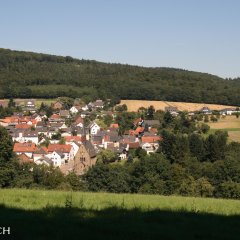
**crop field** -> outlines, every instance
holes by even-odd
[[[170,107],[168,106],[177,107],[179,111],[197,111],[201,109],[203,107],[209,107],[209,109],[214,110],[221,110],[225,108],[233,107],[234,106],[219,105],[213,104],[195,103],[179,102],[159,101],[138,100],[137,100],[121,100],[120,104],[126,104],[128,108],[128,111],[133,111],[137,112],[140,107],[148,108],[151,104],[157,110],[165,110],[165,107]]]
[[[120,239],[233,239],[238,239],[240,232],[240,201],[232,200],[170,196],[127,194],[93,193],[38,190],[10,189],[2,189],[0,192],[0,224],[6,226],[10,226],[12,235],[16,239]]]
[[[213,131],[216,130],[224,130],[228,132],[229,138],[231,141],[235,141],[240,142],[240,118],[236,118],[236,116],[224,116],[226,117],[222,117],[217,121],[219,122],[209,122],[208,124]]]

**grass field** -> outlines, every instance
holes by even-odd
[[[2,226],[10,226],[13,239],[112,239],[205,239],[239,239],[240,229],[240,201],[232,200],[197,198],[170,196],[122,194],[70,192],[56,191],[34,190],[7,189],[5,190],[0,190],[0,222]]]
[[[219,122],[209,122],[208,124],[210,127],[212,131],[220,130],[224,130],[228,132],[229,138],[231,141],[235,141],[240,142],[240,118],[236,118],[236,116],[226,116],[223,118],[221,118],[217,121]]]
[[[209,107],[209,109],[214,110],[221,110],[225,108],[232,107],[230,106],[213,104],[195,103],[179,102],[159,101],[138,100],[121,100],[120,104],[126,104],[128,108],[128,111],[137,111],[140,107],[144,107],[146,108],[150,106],[151,105],[153,105],[156,110],[165,110],[165,106],[166,107],[170,106],[177,107],[179,111],[197,111],[201,109],[201,108],[205,106]]]

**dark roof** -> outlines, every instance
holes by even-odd
[[[25,130],[23,133],[23,137],[38,137],[38,132],[37,131],[33,131]]]
[[[167,107],[165,107],[165,111],[167,111],[171,112],[176,111],[177,113],[178,109],[177,107],[169,106]]]
[[[53,163],[52,160],[45,156],[40,158],[36,161],[41,161],[41,162],[45,161],[46,162],[50,165],[54,164]]]
[[[96,156],[96,152],[94,147],[90,141],[87,140],[83,142],[83,144],[85,147],[91,158],[95,157]]]

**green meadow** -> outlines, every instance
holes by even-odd
[[[39,190],[9,189],[2,189],[0,192],[0,222],[2,226],[11,226],[11,238],[16,239],[109,239],[239,239],[240,233],[240,201],[236,200],[229,200],[206,198],[201,198],[170,196],[127,194],[94,193],[84,192],[71,192]]]

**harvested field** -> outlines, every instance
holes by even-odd
[[[209,122],[208,124],[211,128],[212,129],[227,129],[225,130],[229,129],[229,131],[233,131],[239,129],[240,131],[240,118],[236,118],[236,116],[224,116],[226,117],[221,117],[218,122]]]
[[[230,106],[213,104],[195,103],[178,102],[160,101],[137,100],[136,100],[121,100],[120,104],[126,104],[128,108],[128,111],[136,111],[141,107],[147,108],[148,107],[152,105],[157,110],[165,110],[165,107],[170,107],[168,106],[177,107],[179,111],[197,111],[204,107],[207,107],[212,110],[221,110],[225,108],[233,107],[235,106]]]

